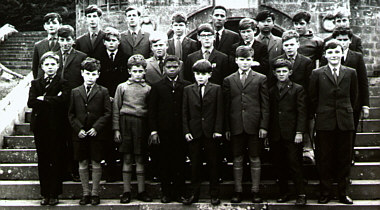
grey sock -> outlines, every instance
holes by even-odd
[[[102,174],[102,168],[93,168],[92,171],[92,195],[95,196],[99,196],[100,184],[100,182]]]
[[[123,178],[123,182],[124,192],[131,192],[131,184],[132,172],[128,171],[123,171],[122,174]]]
[[[87,168],[85,169],[79,169],[79,174],[82,186],[83,192],[83,196],[88,196],[90,195],[89,178],[89,172]]]

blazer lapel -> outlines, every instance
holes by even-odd
[[[90,48],[92,52],[93,48],[90,37],[90,33],[86,33],[88,34],[85,36],[86,45],[87,43],[89,50]]]
[[[252,81],[254,76],[252,70],[250,70],[248,76],[247,74],[247,78],[244,84],[243,89]]]
[[[198,102],[197,104],[200,108],[200,97],[198,88],[198,84],[197,86],[196,82],[192,88],[193,91],[197,98],[196,98]]]
[[[293,85],[291,82],[285,86],[283,91],[280,92],[279,100],[281,100],[283,98]]]
[[[339,85],[343,78],[345,74],[346,70],[343,66],[341,66],[339,71],[338,82],[337,80],[337,85]]]
[[[209,83],[205,86],[204,93],[202,99],[205,98],[206,94],[209,92],[210,88],[210,84]]]
[[[268,52],[274,47],[277,41],[275,40],[274,39],[271,34],[268,45]]]
[[[134,45],[135,46],[137,46],[142,39],[143,39],[144,35],[144,33],[140,30],[138,34],[137,35]]]
[[[234,74],[234,76],[232,77],[241,91],[243,88],[240,78],[239,72],[237,70]]]
[[[299,66],[301,62],[300,59],[301,59],[299,54],[297,52],[297,55],[294,62],[292,69],[293,71],[293,75],[295,71],[297,68],[298,70],[298,66]]]
[[[94,96],[98,91],[99,88],[97,84],[96,83],[90,92],[89,96],[87,101],[89,102]]]
[[[212,62],[213,60],[216,56],[216,52],[214,51],[217,49],[214,48],[211,53],[208,59],[208,61]]]
[[[44,53],[45,52],[50,51],[49,46],[49,41],[46,37],[42,43],[41,41],[41,45],[40,45]]]
[[[183,40],[182,45],[182,49],[188,49],[190,42],[188,38],[186,36]],[[174,48],[174,39],[173,41],[173,50]]]
[[[104,32],[100,30],[97,37],[96,37],[93,48],[95,49],[97,45],[98,45],[101,40],[103,40]]]
[[[173,39],[169,39],[168,42],[168,46],[167,53],[173,55],[175,54],[175,48],[174,39],[172,38]]]
[[[222,34],[221,38],[219,42],[218,49],[219,50],[225,41],[227,36],[229,35],[226,35],[226,29],[224,29],[222,33]]]
[[[160,70],[158,62],[154,56],[153,58],[150,62],[155,71],[160,75],[164,74],[160,72],[162,71]]]
[[[81,86],[79,89],[80,94],[84,100],[85,101],[87,101],[87,96],[86,92],[85,87],[86,86],[82,85]]]
[[[64,68],[65,70],[73,60],[75,57],[77,53],[76,52],[73,48],[71,52],[72,53],[70,53],[66,59],[65,65]]]
[[[125,36],[125,37],[130,46],[134,47],[134,45],[132,35],[128,29]]]
[[[351,61],[353,58],[354,57],[352,51],[350,50],[348,50],[346,59],[345,59],[344,63],[340,64],[346,66],[350,66],[351,62]]]
[[[327,66],[325,66],[324,72],[333,84],[335,84],[335,80],[334,79],[331,71],[329,67]]]

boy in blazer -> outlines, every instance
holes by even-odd
[[[239,46],[236,50],[236,56],[235,61],[239,67],[238,71],[227,77],[223,80],[224,103],[226,104],[225,113],[225,119],[226,139],[231,140],[231,144],[233,159],[233,170],[235,186],[235,193],[231,201],[233,203],[240,203],[242,200],[242,187],[243,165],[243,158],[246,153],[247,146],[250,163],[252,185],[251,189],[252,193],[252,202],[257,203],[262,202],[259,192],[260,175],[261,171],[260,158],[260,152],[262,143],[260,138],[265,138],[267,134],[269,118],[269,110],[267,80],[265,75],[252,71],[251,66],[257,65],[257,61],[253,60],[254,54],[253,49],[248,46]]]
[[[38,161],[38,171],[40,183],[40,187],[42,198],[40,205],[54,205],[58,204],[58,197],[62,192],[62,183],[63,179],[62,175],[63,169],[63,158],[62,149],[65,148],[64,130],[61,129],[64,124],[66,117],[66,105],[68,98],[69,90],[67,86],[67,82],[56,74],[59,67],[59,56],[50,51],[41,56],[41,68],[44,73],[42,77],[32,81],[29,94],[28,103],[28,107],[32,108],[31,130],[33,131],[37,151]]]
[[[191,163],[191,176],[192,194],[183,204],[188,205],[198,201],[201,182],[202,166],[202,148],[204,148],[206,158],[209,172],[211,205],[220,205],[219,195],[218,170],[218,147],[219,141],[222,136],[223,126],[223,109],[222,90],[220,86],[209,81],[212,73],[212,66],[210,62],[205,59],[201,59],[194,64],[192,68],[196,82],[184,88],[183,99],[183,110],[182,114],[183,120],[183,132],[188,143]]]
[[[109,94],[106,88],[95,83],[99,76],[100,62],[92,58],[86,58],[82,63],[82,76],[84,80],[84,84],[76,88],[71,91],[71,97],[69,109],[69,120],[73,129],[74,147],[74,158],[79,161],[79,173],[82,185],[83,195],[79,203],[81,205],[85,205],[90,203],[97,206],[100,202],[99,194],[102,171],[100,162],[103,158],[102,152],[103,148],[102,144],[108,137],[104,131],[105,126],[109,123],[111,112],[111,104]],[[89,182],[89,161],[91,161],[92,169],[92,191],[90,191]]]
[[[206,59],[212,64],[213,68],[212,74],[210,80],[212,83],[221,85],[223,78],[229,74],[228,58],[227,55],[219,51],[214,48],[213,43],[215,39],[215,33],[210,24],[201,24],[197,29],[197,37],[199,41],[200,39],[201,45],[201,49],[190,54],[186,60],[184,72],[184,79],[191,82],[195,81],[193,72],[192,71],[192,67],[198,60],[202,59]]]
[[[49,13],[45,15],[43,19],[44,23],[44,28],[47,32],[48,36],[44,39],[37,42],[34,46],[33,55],[32,66],[33,78],[36,79],[44,75],[44,73],[41,68],[40,62],[40,58],[41,58],[43,54],[49,51],[55,51],[59,50],[59,45],[57,42],[58,39],[57,34],[59,27],[61,26],[62,20],[61,16],[57,13]]]
[[[341,203],[352,204],[353,202],[351,198],[347,196],[347,188],[351,164],[352,142],[353,134],[355,129],[353,113],[357,103],[358,85],[357,74],[354,69],[341,65],[341,59],[343,56],[343,48],[341,44],[333,39],[326,45],[324,55],[329,63],[313,71],[310,80],[309,94],[311,99],[312,113],[316,115],[316,139],[317,165],[319,172],[321,191],[321,195],[318,202],[324,204],[329,202],[331,198],[332,188],[332,178],[335,177],[338,184],[338,198]]]
[[[151,51],[149,43],[149,39],[150,33],[141,30],[140,21],[141,12],[136,8],[131,6],[127,8],[125,12],[126,18],[125,18],[128,26],[128,30],[122,33],[121,38],[121,44],[123,52],[126,54],[127,61],[131,55],[140,54],[144,56],[144,58],[149,58],[151,55]]]
[[[269,137],[269,141],[273,159],[273,162],[277,172],[277,178],[279,179],[280,195],[276,202],[285,202],[289,200],[288,183],[288,175],[289,173],[295,184],[297,199],[294,205],[306,205],[306,198],[303,180],[302,167],[302,146],[303,136],[307,123],[306,101],[305,99],[306,95],[302,86],[290,80],[292,63],[288,59],[278,58],[273,64],[273,73],[277,79],[277,83],[269,89],[269,94],[270,114]]]
[[[198,42],[188,37],[186,37],[187,25],[187,19],[185,15],[181,13],[175,13],[172,17],[171,29],[172,29],[174,33],[173,37],[168,40],[168,44],[167,53],[171,55],[175,55],[184,63],[186,63],[187,56],[192,53],[198,50]]]
[[[149,118],[149,125],[151,133],[149,143],[158,145],[159,156],[160,176],[162,192],[161,202],[166,203],[171,202],[172,199],[182,203],[184,200],[183,196],[184,194],[185,181],[184,176],[184,166],[185,160],[186,142],[183,138],[182,123],[182,109],[183,91],[184,87],[191,84],[190,82],[184,80],[179,77],[180,67],[180,61],[176,56],[170,55],[165,58],[164,65],[165,77],[161,80],[153,85],[150,93],[148,110]]]
[[[100,59],[101,55],[105,50],[105,46],[104,45],[103,40],[105,33],[101,29],[100,21],[101,23],[102,10],[96,5],[90,5],[84,10],[85,16],[85,21],[88,26],[88,33],[84,34],[77,39],[75,43],[75,48],[80,51],[87,54],[88,57],[94,58],[98,60]]]

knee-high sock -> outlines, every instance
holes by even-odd
[[[83,194],[83,196],[87,196],[90,195],[89,178],[89,173],[88,168],[84,168],[86,169],[79,169],[79,173],[82,186]]]
[[[260,177],[261,171],[261,165],[260,158],[258,157],[250,157],[250,166],[251,172],[252,186],[251,191],[256,193],[259,192]]]
[[[93,168],[92,171],[92,196],[99,196],[100,182],[102,174],[102,168]]]
[[[122,192],[131,192],[131,184],[132,172],[130,171],[124,171],[122,173],[123,181],[123,185],[124,191]]]
[[[242,186],[243,168],[243,157],[241,156],[239,157],[235,157],[233,160],[233,172],[235,188],[235,192],[241,192],[243,191]]]
[[[140,193],[144,191],[145,191],[145,178],[144,169],[144,165],[140,163],[136,163],[136,173],[138,185],[138,193]]]

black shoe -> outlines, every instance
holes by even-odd
[[[120,197],[120,203],[130,203],[131,199],[131,193],[129,192],[124,192]]]
[[[187,199],[183,196],[177,196],[174,200],[179,203],[184,203],[186,200]]]
[[[185,205],[191,205],[193,203],[197,203],[199,201],[199,197],[193,194],[194,195],[192,195],[182,203]]]
[[[81,182],[79,175],[71,174],[71,178],[73,182]]]
[[[348,196],[340,196],[339,198],[339,202],[345,204],[353,204],[353,200]]]
[[[278,203],[283,203],[289,201],[289,195],[285,194],[283,195],[281,195],[277,200]]]
[[[171,202],[171,198],[170,197],[166,195],[162,195],[161,199],[161,203],[170,203]]]
[[[48,205],[49,203],[49,197],[43,197],[41,200],[40,205]]]
[[[241,203],[242,201],[242,193],[240,192],[235,192],[235,193],[231,200],[231,203]]]
[[[318,198],[318,203],[323,204],[327,204],[331,199],[332,198],[328,195],[321,195],[319,199]]]
[[[295,205],[299,206],[303,206],[306,205],[307,202],[306,195],[298,195],[296,200]]]
[[[211,197],[211,202],[210,203],[215,206],[220,204],[221,202],[219,198],[217,197]]]
[[[145,192],[147,191],[142,191],[144,192],[138,193],[137,198],[139,200],[145,202],[152,202],[152,198]]]
[[[99,205],[100,203],[100,197],[98,196],[92,196],[91,199],[91,205]]]
[[[85,196],[84,196],[80,199],[79,204],[82,205],[90,204],[91,202],[91,196],[87,195]]]
[[[58,198],[57,197],[53,197],[49,199],[49,204],[50,206],[54,206],[58,204],[59,202]]]
[[[254,193],[256,192],[252,193],[252,202],[255,203],[262,203],[263,202],[261,197],[260,197],[259,193]]]

